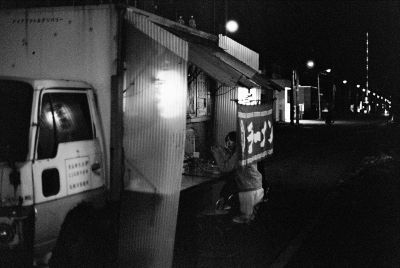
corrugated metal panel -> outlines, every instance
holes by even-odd
[[[215,130],[216,140],[219,145],[224,145],[224,139],[227,133],[231,131],[236,131],[237,119],[237,105],[235,101],[232,101],[237,99],[237,87],[221,87],[218,91],[216,95],[215,103],[216,107],[215,112]]]
[[[127,14],[127,18],[136,28],[140,30],[151,38],[158,41],[160,44],[166,48],[170,49],[173,53],[187,60],[187,45],[185,41],[156,25],[149,20],[148,20],[146,16],[143,16],[136,13],[134,8],[130,9],[128,7]]]
[[[227,53],[235,57],[246,64],[258,71],[259,69],[259,54],[255,52],[235,41],[228,37],[221,34],[219,36],[219,46],[224,49]]]
[[[187,80],[187,67],[188,47],[187,43],[152,23],[142,16],[128,10],[127,16],[126,51],[126,88],[124,104],[124,146],[126,161],[125,182],[130,193],[136,196],[144,195],[149,198],[139,198],[134,202],[123,203],[125,207],[121,226],[120,247],[121,267],[170,267],[172,262],[175,232],[181,182],[185,135]],[[136,215],[128,215],[130,210]]]

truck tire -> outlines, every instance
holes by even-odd
[[[98,230],[96,220],[96,211],[93,206],[88,203],[82,203],[68,213],[63,224],[55,247],[53,250],[52,256],[49,262],[49,267],[55,267],[59,268],[68,267],[102,267],[101,262],[102,257],[96,249],[101,246],[97,240],[98,234],[96,231]]]

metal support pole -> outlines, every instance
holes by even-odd
[[[299,125],[300,110],[299,107],[299,79],[297,71],[294,72],[295,84],[295,94],[296,112],[296,124]]]
[[[336,107],[336,86],[333,82],[332,85],[332,106],[334,110]]]
[[[321,114],[321,106],[320,91],[320,73],[318,73],[317,78],[317,83],[318,99],[318,118],[320,121],[322,117]]]
[[[295,92],[295,79],[294,75],[295,71],[294,69],[292,73],[291,89],[291,93],[289,97],[290,99],[290,124],[293,125],[294,125],[294,110]]]

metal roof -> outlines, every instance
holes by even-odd
[[[260,86],[258,84],[250,80],[245,74],[234,68],[220,59],[215,54],[218,50],[209,46],[202,45],[193,43],[189,43],[189,61],[197,66],[209,75],[217,80],[223,84],[230,87],[239,86],[243,86],[249,88],[256,87]]]
[[[272,89],[270,82],[261,75],[254,69],[230,54],[226,53],[223,49],[218,46],[218,37],[214,35],[189,27],[144,11],[133,8],[129,8],[130,11],[144,16],[149,20],[180,38],[189,43],[189,61],[196,65],[206,73],[226,86],[243,86],[249,88],[258,87],[262,87],[273,90]]]

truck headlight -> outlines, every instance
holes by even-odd
[[[13,228],[10,224],[4,223],[0,223],[0,243],[3,244],[7,244],[13,241],[15,234]]]

